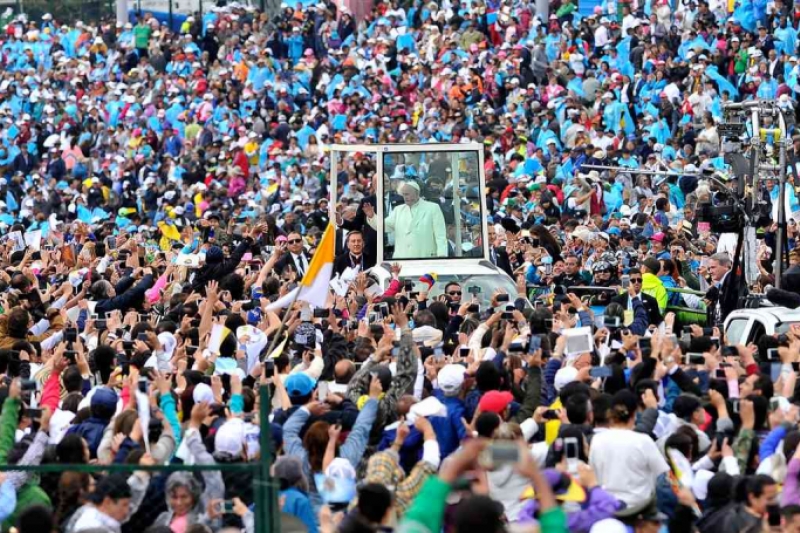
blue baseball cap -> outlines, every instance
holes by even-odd
[[[300,397],[309,395],[313,390],[317,382],[307,374],[303,372],[299,372],[289,375],[285,382],[285,387],[289,396],[292,397]]]
[[[247,312],[247,323],[253,325],[258,324],[261,319],[261,313],[259,308],[255,308]]]

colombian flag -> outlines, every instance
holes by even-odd
[[[431,273],[423,275],[418,280],[428,285],[428,290],[430,290],[433,285],[434,285],[438,278],[437,274],[435,273]]]

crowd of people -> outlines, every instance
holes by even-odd
[[[727,340],[723,322],[747,288],[760,293],[775,283],[778,180],[767,174],[752,187],[773,219],[760,224],[749,278],[735,259],[736,238],[697,214],[702,206],[726,201],[739,178],[725,162],[719,125],[727,102],[774,99],[785,112],[787,137],[793,134],[797,80],[798,6],[784,1],[603,0],[591,9],[568,0],[380,1],[358,16],[334,1],[284,3],[273,15],[236,3],[211,7],[172,28],[145,11],[127,22],[10,18],[0,39],[0,464],[29,468],[0,472],[0,519],[3,531],[192,533],[254,531],[260,502],[254,465],[269,453],[282,530],[319,532],[539,531],[543,533],[800,532],[800,412],[796,387],[800,362],[800,326],[788,325],[747,345]],[[376,220],[378,161],[362,152],[340,160],[335,190],[330,189],[330,144],[478,143],[483,151],[486,210],[443,211],[462,191],[414,179],[407,169],[386,196],[396,256],[387,282],[374,273],[384,226]],[[517,288],[478,297],[467,283],[405,276],[402,258],[451,257],[470,250],[492,262]],[[321,271],[314,254],[326,231],[336,232],[336,280],[325,305],[277,304]],[[795,213],[800,214],[793,169],[785,189],[789,259],[783,287],[798,291]],[[454,216],[475,229],[468,249],[452,242]],[[766,130],[762,161],[777,163],[779,134]],[[204,465],[197,472],[157,469],[159,465]],[[93,465],[38,472],[32,465]],[[423,241],[405,229],[414,225],[430,228]],[[788,150],[790,163],[800,151],[800,136]],[[443,159],[436,176],[451,170]]]

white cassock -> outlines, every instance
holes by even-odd
[[[394,208],[384,222],[384,232],[393,233],[395,245],[393,259],[401,259],[405,258],[418,259],[436,257],[448,257],[448,251],[445,222],[441,209],[437,204],[420,199],[417,203],[412,206],[404,204]],[[377,230],[377,217],[368,220],[369,225]]]

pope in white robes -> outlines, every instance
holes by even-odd
[[[405,203],[395,208],[384,221],[384,231],[393,234],[395,245],[393,259],[405,259],[444,258],[448,257],[448,246],[445,221],[440,207],[436,204],[420,198],[420,186],[414,182],[406,182],[399,188]],[[368,224],[378,231],[376,215],[373,208],[366,212]]]

